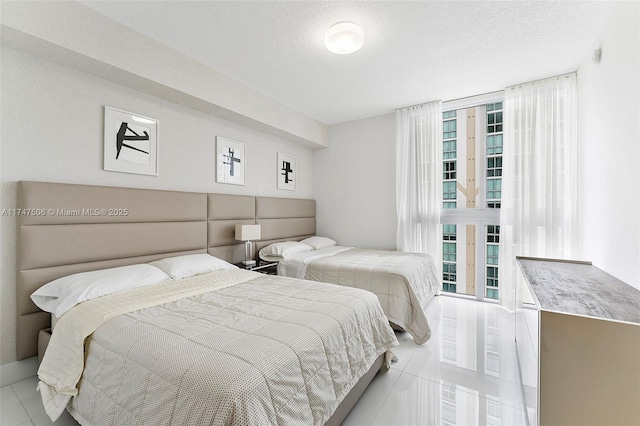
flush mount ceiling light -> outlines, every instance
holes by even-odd
[[[353,22],[338,22],[328,29],[325,35],[325,44],[328,50],[337,54],[347,54],[352,53],[358,50],[363,46],[364,40],[364,32],[362,28]]]

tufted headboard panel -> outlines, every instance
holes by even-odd
[[[30,299],[30,294],[43,285],[57,278],[75,273],[152,261],[158,259],[185,254],[208,253],[233,263],[244,259],[244,244],[235,240],[235,224],[262,224],[262,240],[257,243],[258,249],[272,242],[289,239],[299,240],[315,233],[315,201],[308,199],[291,199],[237,195],[172,191],[24,181],[18,183],[18,205],[20,209],[31,209],[28,215],[19,215],[17,290],[17,358],[22,359],[37,355],[37,332],[50,326],[50,315],[39,310]]]
[[[38,331],[49,326],[50,316],[37,308],[30,299],[30,294],[45,283],[69,274],[145,262],[176,255],[207,252],[207,194],[198,193],[39,182],[18,182],[18,204],[21,209],[30,209],[29,214],[19,216],[17,291],[17,355],[19,360],[36,355]]]
[[[214,194],[212,193],[207,195],[208,199],[208,253],[212,255],[232,263],[236,263],[245,259],[245,249],[244,243],[235,240],[235,224],[255,224],[255,215],[256,197],[251,196],[220,194]]]
[[[311,199],[298,199],[266,197],[256,197],[256,223],[261,225],[261,230],[262,238],[257,244],[257,251],[267,245],[276,241],[293,240],[300,240],[315,234],[316,230],[316,221],[315,217],[316,211],[315,200]]]

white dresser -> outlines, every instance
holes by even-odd
[[[519,257],[517,261],[520,270],[516,282],[516,340],[524,392],[531,425],[640,425],[640,291],[588,263]]]

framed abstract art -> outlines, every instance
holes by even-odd
[[[158,120],[133,113],[105,106],[104,115],[104,170],[149,175],[158,175],[159,124]]]
[[[241,185],[245,185],[245,165],[246,159],[245,144],[233,140],[218,136],[216,139],[216,182],[223,183]]]
[[[277,170],[278,174],[277,181],[277,188],[284,190],[296,190],[297,176],[297,172],[296,157],[286,154],[278,152],[277,157]]]

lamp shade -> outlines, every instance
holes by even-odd
[[[347,54],[352,53],[360,49],[364,43],[364,32],[362,28],[353,22],[338,22],[328,29],[325,35],[325,44],[328,50],[337,54]]]
[[[250,225],[236,224],[235,229],[235,239],[241,241],[248,241],[259,240],[261,237],[261,225]]]

